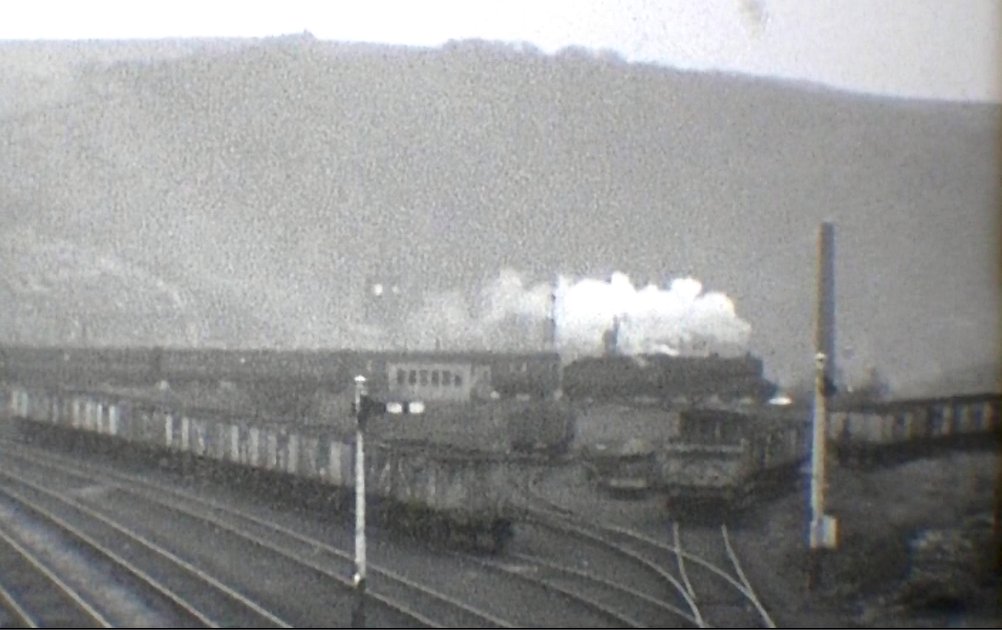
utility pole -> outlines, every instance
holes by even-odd
[[[366,555],[365,524],[365,476],[364,453],[364,429],[368,414],[363,404],[363,399],[366,395],[366,378],[359,374],[355,379],[354,407],[356,426],[355,459],[355,569],[353,577],[354,596],[351,620],[351,626],[355,628],[365,628]]]
[[[828,411],[827,399],[833,392],[834,363],[833,359],[834,339],[834,229],[831,223],[824,222],[820,227],[818,237],[818,261],[816,327],[815,344],[815,375],[810,496],[811,519],[809,533],[808,589],[815,590],[821,581],[823,551],[836,547],[837,525],[835,519],[825,514],[826,470],[826,442]]]

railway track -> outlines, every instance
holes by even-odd
[[[653,563],[585,529],[538,514],[526,519],[524,524],[537,530],[525,537],[538,542],[524,551],[512,551],[502,560],[481,560],[482,564],[493,570],[517,574],[569,600],[575,605],[588,609],[618,627],[682,627],[699,626],[700,622],[686,602],[686,596],[679,585],[673,583],[673,578]]]
[[[66,493],[52,490],[8,469],[10,463],[4,462],[0,475],[5,484],[3,495],[8,512],[7,526],[19,525],[17,532],[4,531],[5,541],[33,571],[12,570],[4,574],[13,584],[5,589],[10,608],[28,625],[59,625],[97,627],[170,624],[180,627],[219,627],[236,623],[272,627],[290,627],[285,622],[142,535],[111,520]],[[32,572],[42,574],[55,588],[34,589],[39,585]],[[61,600],[70,599],[76,611],[58,605]]]
[[[674,521],[671,525],[673,542],[680,573],[686,576],[687,587],[703,613],[705,619],[717,627],[761,627],[776,628],[775,623],[758,598],[747,578],[731,542],[727,525],[701,527],[691,526],[682,527]],[[657,541],[648,541],[654,546]]]
[[[525,509],[530,520],[542,522],[582,539],[590,540],[634,558],[655,569],[674,592],[669,596],[684,603],[675,611],[677,619],[701,627],[777,627],[749,583],[731,543],[726,525],[698,528],[682,527],[676,522],[667,523],[668,529],[663,539],[627,528],[606,523],[599,523],[551,500],[536,489],[542,477],[542,471],[526,483],[525,494],[530,503]]]
[[[109,627],[110,623],[88,600],[86,596],[60,578],[45,562],[38,553],[19,542],[6,531],[0,531],[0,564],[4,569],[0,582],[0,607],[7,614],[0,616],[0,624],[4,627]]]
[[[535,505],[526,509],[523,527],[534,528],[537,547],[514,551],[501,559],[459,554],[464,562],[504,578],[508,584],[522,582],[528,591],[544,592],[565,601],[567,617],[558,617],[548,623],[559,624],[572,617],[580,626],[693,626],[724,625],[774,626],[739,570],[724,569],[723,555],[707,561],[704,541],[686,529],[684,550],[677,526],[672,544],[606,524],[583,524],[579,515],[532,492],[533,484],[526,486]],[[25,455],[18,464],[22,470],[39,467],[39,474],[51,479],[55,470],[76,480],[69,483],[85,489],[76,495],[100,495],[102,511],[124,518],[139,505],[159,521],[189,521],[188,527],[204,528],[203,538],[224,534],[242,541],[266,552],[273,560],[296,568],[285,571],[319,575],[347,591],[353,566],[352,554],[313,536],[303,535],[289,527],[178,488],[99,466],[75,461],[18,443],[9,453]],[[480,608],[464,603],[475,599],[442,593],[370,562],[369,602],[396,625],[502,627],[540,623],[479,601]],[[588,545],[591,567],[575,561],[574,546]],[[736,612],[752,609],[758,614],[735,622]],[[726,591],[738,600],[727,604],[716,591]],[[200,566],[209,558],[190,561]],[[307,625],[300,619],[291,619],[297,625]],[[221,577],[220,583],[236,583]]]
[[[30,449],[32,465],[41,465],[92,484],[96,479],[115,488],[110,494],[120,495],[114,502],[121,504],[121,509],[135,509],[135,500],[144,501],[149,510],[200,523],[216,532],[224,532],[274,556],[278,561],[294,564],[299,569],[333,582],[342,589],[347,601],[352,585],[349,577],[353,570],[353,556],[348,552],[317,538],[302,534],[289,527],[269,521],[249,512],[160,483],[155,483],[134,475],[111,471],[106,468],[77,462],[71,463],[39,449]],[[514,625],[501,616],[480,609],[370,561],[367,592],[369,607],[378,609],[388,624],[435,627],[445,626],[508,627]]]
[[[537,572],[558,585],[570,584],[584,597],[597,604],[614,607],[618,612],[617,625],[636,627],[698,627],[703,625],[699,611],[682,582],[664,568],[661,563],[638,552],[608,530],[575,512],[548,500],[535,490],[535,485],[545,472],[542,468],[537,474],[529,478],[523,491],[528,503],[522,506],[522,527],[536,530],[530,538],[540,540],[527,550],[510,554],[537,568]]]

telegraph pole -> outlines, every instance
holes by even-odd
[[[822,571],[822,555],[824,547],[825,511],[825,474],[827,415],[827,408],[824,390],[824,378],[826,354],[818,352],[816,356],[815,384],[813,418],[811,487],[810,505],[811,515],[809,538],[809,551],[808,588],[813,591],[819,584]]]
[[[815,347],[815,379],[813,413],[811,488],[810,502],[811,516],[809,536],[808,588],[812,590],[818,586],[822,572],[822,561],[824,550],[834,548],[836,544],[836,520],[825,514],[826,470],[826,445],[828,410],[827,399],[832,393],[834,370],[834,229],[831,223],[825,222],[820,227],[818,237],[818,256],[817,297]]]
[[[354,407],[356,426],[355,461],[355,569],[353,577],[354,596],[351,620],[351,626],[355,628],[365,628],[366,552],[365,527],[365,478],[364,455],[364,431],[367,413],[363,405],[363,398],[366,394],[366,377],[359,375],[354,378],[355,384]]]

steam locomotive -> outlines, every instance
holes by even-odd
[[[764,378],[762,359],[749,355],[731,358],[712,355],[707,357],[658,355],[654,354],[627,356],[607,354],[606,356],[581,358],[567,365],[563,371],[563,391],[571,400],[616,401],[645,400],[654,402],[697,404],[713,397],[726,401],[749,400],[755,402],[767,401],[775,395],[778,386]]]

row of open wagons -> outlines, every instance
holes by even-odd
[[[354,470],[355,436],[331,427],[277,423],[230,414],[174,408],[156,402],[91,391],[28,388],[17,385],[1,386],[5,410],[4,419],[32,432],[82,435],[178,459],[205,461],[259,473],[280,482],[294,481],[305,487],[320,487],[344,498],[340,503],[350,506],[355,484]],[[513,512],[511,504],[512,479],[517,475],[518,462],[496,454],[418,444],[372,441],[365,444],[366,488],[374,518],[398,528],[480,549],[498,550],[511,535]]]
[[[981,394],[910,400],[881,402],[846,410],[834,410],[828,415],[827,436],[835,454],[843,463],[866,465],[898,460],[936,452],[944,448],[975,447],[999,448],[1002,434],[1002,420],[999,415],[1002,398],[998,393]]]

